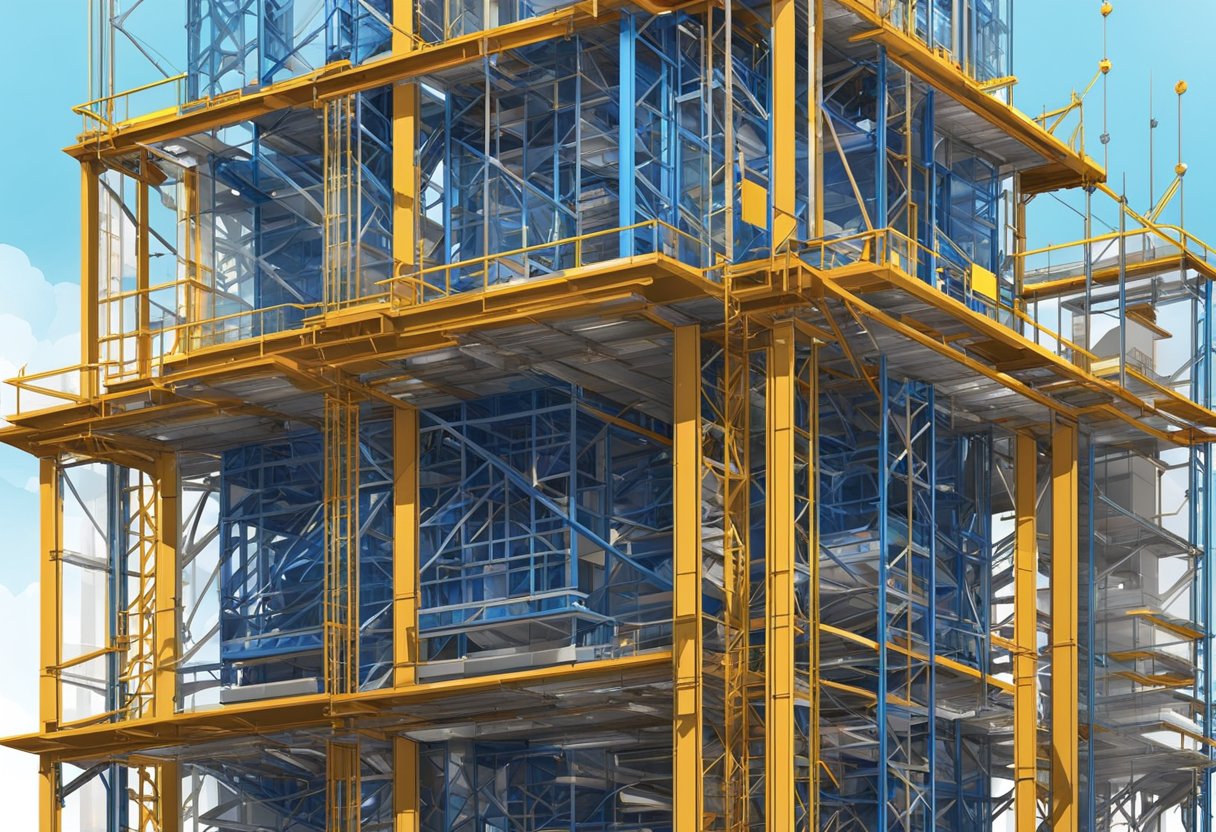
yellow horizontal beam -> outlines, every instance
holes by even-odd
[[[1216,268],[1205,262],[1180,253],[1127,264],[1124,271],[1125,280],[1130,281],[1175,272],[1184,267],[1194,269],[1209,280],[1216,280]],[[1023,287],[1022,296],[1026,301],[1035,301],[1075,294],[1084,290],[1086,282],[1084,274],[1075,274],[1060,278],[1027,284]],[[1117,284],[1120,277],[1118,265],[1101,267],[1092,271],[1091,285],[1098,286]]]
[[[1014,694],[1014,685],[1010,682],[991,675],[947,657],[938,656],[933,660],[936,666],[986,683],[1006,693]],[[819,628],[821,633],[829,634],[865,647],[876,652],[879,644],[871,639],[825,623],[820,623]],[[887,649],[918,661],[929,662],[929,654],[895,642],[887,641]]]
[[[308,74],[266,86],[252,93],[235,92],[196,102],[182,112],[147,116],[120,123],[112,130],[88,134],[65,151],[76,158],[121,155],[144,146],[245,121],[276,110],[292,107],[310,107],[328,99],[381,87],[406,78],[413,78],[459,66],[494,54],[569,35],[581,27],[611,22],[616,17],[608,2],[584,1],[546,14],[385,57],[355,67],[344,61],[330,64]]]
[[[1074,150],[1012,106],[992,96],[985,86],[967,75],[957,66],[929,49],[927,45],[892,25],[879,14],[873,0],[836,0],[845,8],[851,11],[872,28],[866,36],[885,47],[891,60],[922,79],[1004,133],[1044,158],[1044,165],[1021,172],[1022,194],[1029,194],[1104,182],[1107,174],[1100,165],[1086,154]]]
[[[550,689],[567,683],[593,681],[603,685],[643,683],[648,679],[669,678],[673,655],[669,650],[631,656],[420,684],[411,687],[337,695],[319,694],[244,703],[156,718],[143,718],[57,731],[51,730],[1,739],[0,745],[26,752],[40,754],[57,762],[87,759],[222,740],[227,737],[329,726],[336,719],[365,715],[390,716],[392,711],[444,700],[448,710],[461,697],[527,689],[538,684]],[[427,720],[396,715],[401,728],[430,726]],[[496,719],[504,717],[506,710],[486,714]]]

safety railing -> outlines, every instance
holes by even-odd
[[[713,256],[710,244],[662,221],[650,220],[628,226],[589,233],[443,264],[437,264],[420,268],[399,264],[393,277],[385,282],[395,305],[414,305],[473,291],[485,291],[497,286],[516,285],[588,266],[646,254],[657,253],[679,261],[699,271],[705,271]]]
[[[82,117],[82,133],[101,132],[114,132],[123,124],[135,119],[166,112],[180,112],[185,102],[187,73],[181,73],[123,91],[89,101],[73,107],[72,111]]]
[[[396,276],[373,285],[379,289],[343,303],[293,303],[212,314],[226,305],[245,302],[210,285],[207,281],[189,278],[111,293],[97,300],[103,334],[98,337],[98,362],[33,373],[23,371],[7,382],[16,389],[16,415],[67,403],[85,403],[81,390],[102,390],[131,381],[161,376],[167,363],[201,351],[265,339],[277,334],[326,325],[327,317],[389,302],[396,308],[430,302],[464,292],[475,292],[547,277],[590,265],[630,259],[629,251],[638,256],[657,253],[679,260],[699,274],[707,274],[700,264],[712,257],[711,245],[661,221],[654,220],[412,271],[399,265]],[[201,268],[184,263],[182,268]]]
[[[952,256],[926,246],[895,229],[885,228],[838,237],[820,239],[803,244],[798,254],[805,264],[828,272],[862,262],[895,268],[914,278],[929,283],[944,294],[958,301],[974,313],[999,321],[1077,366],[1088,368],[1098,356],[1026,314],[1018,305],[1008,303],[1002,296],[1000,281],[989,271],[974,268],[959,252]]]
[[[1101,234],[1085,239],[1056,244],[1015,254],[1014,259],[1021,262],[1024,276],[1023,286],[1030,289],[1040,284],[1084,277],[1086,253],[1088,247],[1090,263],[1096,268],[1117,265],[1121,247],[1127,266],[1139,266],[1143,263],[1174,258],[1181,254],[1191,261],[1216,265],[1216,252],[1203,241],[1178,226],[1168,225],[1154,225],[1148,228],[1138,228]]]

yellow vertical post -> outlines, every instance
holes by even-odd
[[[419,771],[418,746],[416,742],[407,738],[399,736],[393,739],[393,794],[394,832],[419,832],[420,826],[419,801]]]
[[[39,832],[58,832],[61,828],[61,817],[59,797],[59,767],[51,759],[49,755],[41,755],[39,767]]]
[[[393,236],[393,261],[407,275],[417,266],[416,211],[418,192],[418,178],[415,159],[417,142],[418,92],[417,81],[404,80],[396,83],[393,90],[393,179],[394,203],[392,220]],[[393,53],[397,54],[414,50],[414,0],[393,0]],[[408,284],[397,296],[408,304],[422,302],[421,292],[412,284]]]
[[[156,515],[157,532],[154,570],[154,626],[155,652],[153,682],[152,715],[159,720],[171,717],[176,711],[178,658],[179,654],[178,620],[179,576],[178,563],[179,511],[179,481],[176,454],[165,453],[158,456],[155,463]],[[180,772],[177,763],[162,763],[157,766],[157,804],[160,832],[178,832],[181,826],[181,801]]]
[[[178,563],[179,487],[176,454],[165,453],[158,456],[155,463],[156,513],[157,528],[154,581],[155,608],[154,633],[156,648],[153,684],[153,717],[166,719],[176,712],[178,647],[179,643],[177,628],[178,610]]]
[[[182,198],[182,211],[179,217],[182,228],[182,246],[186,271],[186,278],[184,286],[184,297],[178,301],[184,304],[187,328],[180,332],[178,348],[187,352],[201,342],[201,330],[197,323],[206,317],[203,293],[203,266],[202,235],[200,222],[201,208],[197,168],[185,168],[181,180]]]
[[[136,304],[136,371],[138,376],[145,377],[151,375],[152,349],[150,287],[150,188],[146,182],[139,182],[137,186],[137,194],[136,287],[137,291]],[[142,157],[146,166],[147,153]]]
[[[823,0],[809,0],[807,10],[810,35],[810,47],[808,51],[808,148],[807,161],[810,186],[808,218],[814,226],[809,229],[808,237],[814,239],[823,236],[824,221],[823,172],[822,72]]]
[[[98,167],[94,162],[86,161],[81,164],[81,360],[83,366],[80,383],[80,395],[86,399],[96,396],[99,391],[98,374],[100,321],[99,310],[100,236],[100,192]]]
[[[677,832],[698,832],[702,827],[704,786],[702,776],[703,723],[702,714],[703,669],[702,660],[701,444],[701,363],[699,326],[693,325],[676,328],[674,336],[674,542],[673,653],[674,692],[673,747],[674,804],[673,827]]]
[[[413,685],[416,680],[416,667],[419,657],[417,600],[419,575],[418,501],[419,497],[419,419],[417,410],[412,407],[398,407],[394,412],[393,440],[394,446],[394,564],[393,568],[394,606],[393,610],[394,634],[394,685],[399,688]]]
[[[1036,480],[1037,442],[1030,434],[1018,433],[1015,439],[1015,510],[1014,657],[1014,747],[1016,832],[1035,832],[1037,800],[1036,790],[1037,718],[1037,527],[1037,484]]]
[[[1051,790],[1051,827],[1054,832],[1077,832],[1079,819],[1078,764],[1078,660],[1077,627],[1078,549],[1078,442],[1076,425],[1057,420],[1052,427],[1051,468],[1052,472],[1051,597],[1051,751],[1052,767]]]
[[[766,821],[769,829],[795,829],[794,761],[795,757],[795,659],[794,640],[795,505],[794,458],[795,336],[793,324],[787,321],[773,326],[768,354],[766,388],[766,533],[767,537],[765,610],[765,791]]]
[[[326,766],[327,788],[326,801],[327,817],[326,832],[359,832],[361,818],[360,806],[361,802],[360,750],[357,742],[340,742],[332,741],[327,744]]]
[[[61,701],[59,681],[59,670],[61,650],[61,577],[60,570],[62,506],[58,465],[54,459],[41,459],[39,495],[41,528],[40,601],[40,662],[41,666],[39,716],[40,731],[47,732],[56,730],[61,719]],[[60,825],[58,790],[59,769],[46,755],[40,758],[39,779],[39,811],[41,832],[58,832]]]
[[[772,64],[773,68],[772,89],[772,164],[770,174],[772,197],[773,224],[772,239],[774,251],[784,246],[794,237],[796,229],[796,74],[796,0],[772,0]]]

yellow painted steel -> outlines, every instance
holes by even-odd
[[[1078,440],[1076,424],[1055,420],[1051,434],[1052,508],[1051,557],[1051,685],[1050,704],[1051,726],[1051,806],[1050,821],[1052,832],[1077,832],[1079,819],[1078,778],[1078,655],[1077,632],[1078,547]]]
[[[1015,689],[1014,700],[1015,832],[1035,832],[1037,825],[1037,738],[1038,726],[1037,703],[1037,586],[1038,564],[1037,529],[1037,444],[1034,436],[1019,432],[1015,438],[1015,531],[1014,638],[1013,664]]]
[[[136,364],[137,374],[141,377],[146,377],[151,374],[152,361],[151,305],[150,290],[150,188],[146,182],[139,182],[136,186],[137,191],[136,280],[137,297],[136,306]],[[147,154],[142,157],[142,164],[146,164]]]
[[[360,827],[361,779],[360,749],[357,742],[341,742],[331,741],[327,743],[326,766],[327,791],[326,796],[327,823],[326,832],[358,832]]]
[[[178,652],[180,644],[177,622],[179,597],[178,588],[180,575],[178,566],[179,486],[176,454],[166,453],[156,459],[154,477],[157,531],[154,573],[155,613],[154,628],[155,650],[152,712],[155,717],[171,716],[176,710]]]
[[[417,742],[397,735],[393,740],[393,788],[392,792],[394,819],[394,832],[419,832],[420,826],[419,763]]]
[[[418,457],[419,452],[418,413],[414,407],[399,407],[393,413],[394,470],[393,491],[394,498],[393,601],[394,659],[394,687],[407,687],[415,683],[419,646],[418,636],[419,496]]]
[[[769,829],[793,829],[795,825],[795,590],[795,467],[794,402],[796,394],[795,365],[795,330],[791,322],[781,322],[772,328],[766,373],[766,497],[765,688],[765,820]]]
[[[673,662],[674,684],[673,723],[673,774],[674,780],[673,829],[677,832],[700,832],[704,808],[704,784],[702,776],[703,728],[701,479],[702,475],[701,396],[701,351],[699,326],[678,327],[674,334],[674,443]]]
[[[55,460],[44,458],[39,463],[39,491],[41,528],[40,601],[40,688],[39,721],[42,733],[55,731],[61,719],[61,700],[59,680],[59,670],[61,651],[61,611],[62,591],[60,567],[62,502],[58,466]],[[59,765],[46,755],[42,755],[39,767],[39,815],[41,832],[57,832],[60,828],[60,810],[58,794]]]
[[[796,145],[796,68],[797,57],[796,29],[797,3],[793,0],[772,0],[772,103],[771,108],[773,160],[771,174],[772,205],[773,217],[772,238],[774,251],[780,250],[794,238],[796,233],[796,194],[797,172]]]
[[[179,528],[179,479],[176,454],[168,453],[159,456],[155,463],[153,479],[156,497],[156,547],[154,571],[154,642],[155,646],[152,709],[154,718],[171,717],[176,711],[177,685],[177,669],[181,641],[178,629],[178,617],[180,574],[178,552]],[[162,763],[156,767],[153,790],[157,832],[177,832],[181,827],[181,778],[177,763]]]
[[[325,664],[325,689],[332,694],[348,694],[359,690],[358,552],[359,506],[358,501],[359,455],[359,405],[346,394],[330,394],[325,396],[325,428],[324,432],[326,573],[324,599]]]
[[[97,368],[100,342],[99,317],[100,223],[100,195],[99,166],[91,161],[82,161],[81,166],[81,361],[80,395],[87,400],[99,392]]]
[[[393,88],[392,99],[392,174],[394,197],[392,213],[393,247],[393,261],[400,267],[411,270],[418,264],[417,213],[419,179],[415,160],[418,132],[418,88],[416,80],[399,81]],[[392,47],[395,55],[414,50],[414,0],[393,0],[393,22]],[[410,284],[402,284],[400,300],[410,303],[422,300]]]

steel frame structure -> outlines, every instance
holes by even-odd
[[[147,50],[136,12],[106,1],[94,16],[93,93],[73,155],[82,162],[82,354],[79,366],[16,378],[18,410],[0,438],[41,459],[43,614],[39,730],[5,743],[40,755],[42,829],[93,816],[107,832],[391,829],[976,830],[1011,821],[1018,832],[1211,827],[1212,709],[1212,291],[1216,254],[1188,232],[1131,209],[1084,150],[1084,128],[1056,137],[1080,102],[1032,121],[1014,110],[1009,0],[752,0],[553,3],[205,0],[189,3],[181,72]],[[1081,241],[1034,249],[1026,220],[1037,193],[1083,187],[1088,221]],[[1092,197],[1114,197],[1120,231],[1092,234]]]

